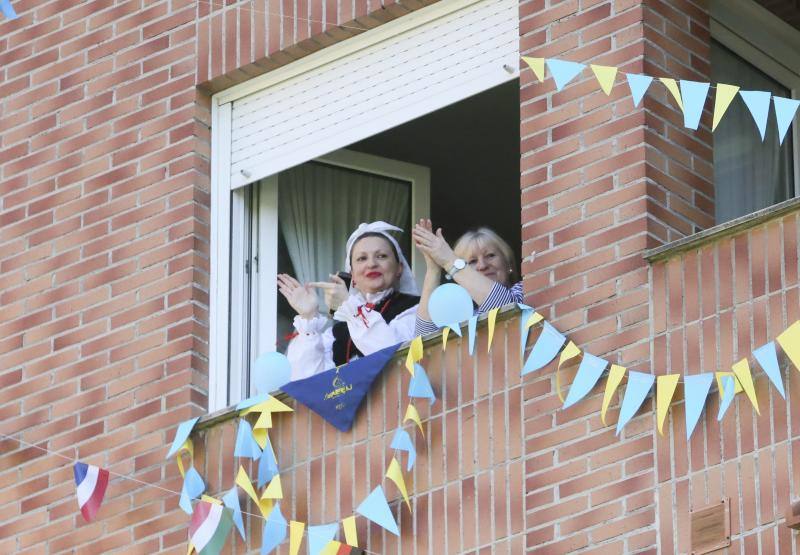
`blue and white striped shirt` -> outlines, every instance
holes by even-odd
[[[475,310],[474,315],[480,315],[486,313],[495,308],[514,303],[519,303],[523,302],[523,285],[521,280],[509,288],[496,281],[487,297],[479,307]],[[432,322],[421,318],[417,315],[415,326],[415,335],[419,336],[434,333],[440,329]]]

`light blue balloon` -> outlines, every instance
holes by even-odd
[[[473,313],[473,301],[466,289],[456,284],[444,284],[436,288],[429,299],[428,308],[431,319],[439,328],[454,326],[472,317]]]
[[[257,392],[261,394],[268,394],[276,391],[291,380],[291,367],[287,358],[284,354],[277,352],[270,352],[262,355],[257,358],[254,365],[254,383]]]

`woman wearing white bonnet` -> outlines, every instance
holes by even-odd
[[[346,363],[353,359],[413,338],[417,308],[419,302],[418,289],[411,270],[396,241],[387,231],[403,231],[399,228],[381,221],[362,223],[349,237],[346,246],[345,270],[352,275],[350,290],[339,276],[331,275],[329,282],[314,282],[303,285],[290,275],[278,274],[278,288],[298,315],[294,319],[296,335],[289,345],[286,353],[292,368],[292,380],[302,379]],[[328,315],[321,315],[315,288],[323,289],[326,303],[330,309]]]

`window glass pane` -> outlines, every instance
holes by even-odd
[[[779,145],[774,114],[771,107],[766,133],[766,138],[763,142],[751,114],[741,98],[737,96],[725,114],[713,135],[714,151],[715,209],[717,223],[721,223],[772,205],[794,196],[791,133],[787,135],[783,145]],[[746,90],[769,91],[778,96],[789,97],[791,91],[716,41],[712,41],[711,50],[712,82],[735,84]]]

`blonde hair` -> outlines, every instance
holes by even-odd
[[[489,228],[485,227],[481,227],[474,230],[468,231],[461,236],[454,245],[453,252],[460,258],[467,260],[475,248],[482,249],[488,247],[495,247],[504,258],[509,268],[508,283],[514,283],[517,279],[517,271],[512,248],[495,232]]]

